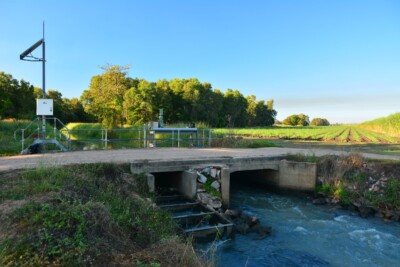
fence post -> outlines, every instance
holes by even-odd
[[[180,148],[180,131],[178,128],[178,148]]]
[[[108,146],[108,129],[105,129],[105,150],[107,150]]]
[[[209,129],[209,147],[211,147],[211,129]]]
[[[22,129],[22,141],[21,139],[22,146],[21,155],[23,153],[24,147],[24,130],[26,129]]]
[[[172,138],[171,139],[172,143],[171,148],[175,147],[174,146],[174,130],[172,130]]]

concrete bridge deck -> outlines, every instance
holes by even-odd
[[[90,163],[102,163],[106,162],[121,163],[133,163],[144,160],[155,161],[166,161],[186,159],[195,159],[232,158],[261,157],[277,157],[289,154],[302,154],[319,156],[326,155],[342,155],[349,154],[349,152],[331,150],[313,149],[279,148],[238,149],[226,148],[212,148],[196,149],[174,148],[157,148],[153,149],[138,149],[81,151],[29,155],[23,155],[7,157],[0,157],[0,172],[6,172],[19,169],[34,168],[38,166],[51,166]],[[364,153],[363,156],[368,158],[381,159],[400,160],[400,155],[381,155]]]

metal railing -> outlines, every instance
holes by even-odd
[[[107,129],[94,126],[90,129],[80,129],[77,127],[70,129],[66,126],[57,118],[46,118],[46,138],[43,138],[43,131],[41,118],[37,118],[26,127],[18,130],[14,132],[14,138],[21,141],[21,152],[27,149],[31,144],[38,143],[42,140],[44,144],[59,142],[65,149],[60,150],[95,150],[99,149],[103,150],[112,149],[139,148],[166,147],[210,147],[212,142],[211,129],[196,129],[196,135],[189,129],[180,129],[159,128],[164,129],[163,133],[155,131],[146,125],[127,128]]]
[[[14,131],[14,140],[18,141],[20,133],[21,147],[21,153],[31,145],[31,144],[35,142],[41,143],[37,140],[42,140],[53,141],[54,144],[59,144],[59,147],[63,147],[66,151],[70,149],[70,135],[67,127],[57,118],[46,118],[46,127],[45,136],[43,136],[42,122],[42,118],[38,117],[27,125],[25,128]]]

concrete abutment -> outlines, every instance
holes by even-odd
[[[149,161],[131,163],[131,173],[146,173],[148,185],[150,190],[154,191],[158,185],[175,187],[184,195],[189,198],[195,198],[197,190],[197,175],[194,169],[210,166],[218,166],[221,170],[221,190],[223,205],[225,208],[229,207],[231,182],[231,174],[243,172],[247,174],[246,181],[275,187],[279,189],[286,189],[304,191],[312,191],[315,189],[317,168],[315,163],[295,162],[275,157],[256,157],[252,158],[223,158],[196,160],[175,160],[159,162],[153,162]]]

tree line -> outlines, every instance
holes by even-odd
[[[225,93],[217,89],[213,89],[211,84],[207,82],[200,82],[197,78],[183,79],[159,80],[155,83],[144,79],[132,78],[127,75],[128,67],[115,65],[102,66],[103,73],[92,77],[90,83],[89,89],[84,90],[80,98],[63,98],[61,93],[55,90],[49,90],[46,97],[54,99],[54,116],[65,122],[90,122],[97,121],[109,128],[126,124],[141,124],[158,120],[159,110],[164,109],[164,122],[169,123],[190,123],[201,122],[213,127],[235,127],[258,126],[270,126],[274,123],[277,113],[273,106],[275,101],[257,100],[254,95],[245,97],[237,90],[227,89]],[[0,117],[5,118],[10,117],[18,119],[29,119],[35,117],[35,98],[42,98],[42,90],[31,85],[27,82],[14,80],[11,75],[0,71]]]
[[[36,99],[43,97],[43,92],[41,88],[35,87],[28,82],[21,80],[19,81],[11,76],[13,75],[4,72],[0,72],[0,119],[9,118],[24,120],[33,120],[36,116]],[[54,100],[54,116],[65,122],[94,122],[96,118],[85,112],[81,102],[78,98],[69,99],[61,96],[63,95],[57,90],[48,90],[46,93],[46,97]]]

